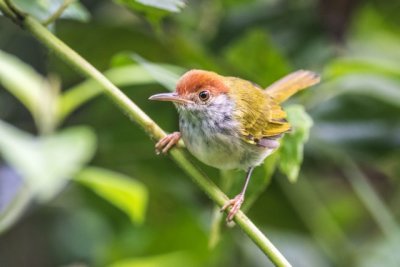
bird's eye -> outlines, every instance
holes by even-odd
[[[200,100],[205,101],[207,101],[209,99],[210,95],[209,91],[201,91],[199,94],[199,96]]]

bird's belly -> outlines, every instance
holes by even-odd
[[[188,150],[197,158],[204,163],[211,166],[221,169],[247,169],[261,164],[266,157],[273,152],[273,149],[266,148],[247,143],[241,139],[238,135],[232,134],[225,134],[221,132],[203,130],[201,134],[191,131],[187,129],[181,128],[182,138]]]

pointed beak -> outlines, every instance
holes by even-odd
[[[193,103],[192,101],[185,99],[179,96],[177,93],[173,92],[174,93],[162,93],[154,95],[153,94],[150,98],[149,96],[149,100],[164,101],[169,101],[181,104],[188,104]]]

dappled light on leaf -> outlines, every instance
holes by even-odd
[[[90,167],[83,170],[76,176],[75,180],[91,189],[103,198],[120,209],[127,214],[133,223],[143,223],[148,200],[148,195],[146,187],[141,183],[133,179],[122,174],[99,168]]]

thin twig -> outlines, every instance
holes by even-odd
[[[157,140],[165,136],[165,132],[144,112],[101,73],[88,62],[49,31],[39,22],[30,16],[26,16],[22,22],[25,29],[33,35],[49,49],[84,76],[88,78],[93,78],[103,88],[106,95],[133,121],[143,128],[148,135],[154,139]],[[192,179],[215,203],[221,206],[228,200],[227,196],[208,178],[193,165],[188,158],[183,150],[175,148],[171,150],[170,154],[179,167],[181,167]],[[252,222],[243,212],[238,212],[234,219],[237,224],[253,241],[276,266],[292,266],[280,252],[269,240]],[[5,0],[0,0],[1,4]]]
[[[396,232],[398,234],[400,233],[398,224],[384,202],[376,192],[373,188],[373,186],[369,183],[367,178],[354,161],[344,155],[344,163],[340,166],[344,166],[343,171],[346,178],[347,178],[355,192],[364,205],[368,210],[375,221],[389,240],[391,240]]]
[[[47,26],[49,25],[58,19],[68,7],[71,4],[77,0],[64,0],[63,4],[47,19],[41,23],[45,26]]]
[[[25,15],[25,13],[24,13],[17,8],[10,0],[3,0],[5,1],[0,1],[0,8],[3,13],[7,16],[14,22],[18,25],[21,26],[21,22],[23,19]]]

